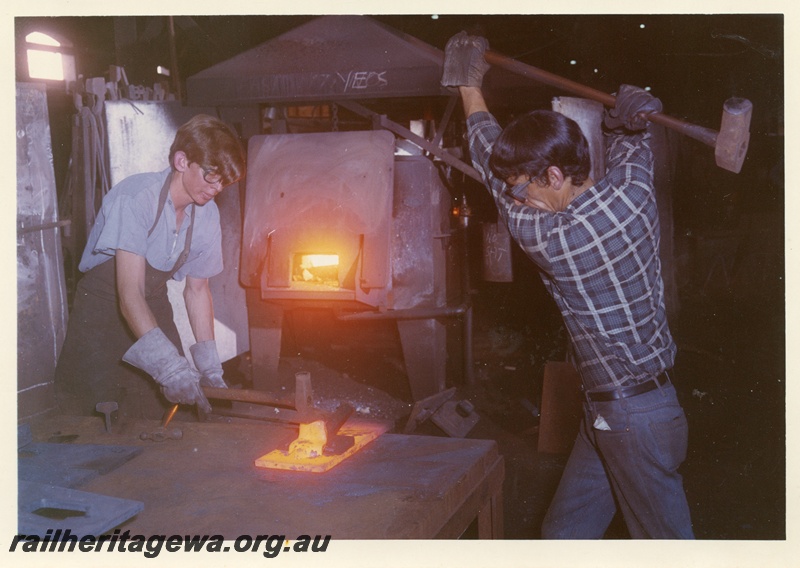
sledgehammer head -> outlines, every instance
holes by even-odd
[[[742,98],[730,98],[724,104],[721,125],[715,144],[715,159],[718,166],[735,173],[739,173],[747,152],[750,136],[749,130],[752,112],[752,102]]]

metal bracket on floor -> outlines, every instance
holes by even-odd
[[[454,387],[423,399],[415,404],[404,430],[405,435],[412,433],[418,425],[429,419],[450,437],[465,437],[477,423],[481,417],[476,413],[473,405],[468,400],[453,400],[457,389]]]

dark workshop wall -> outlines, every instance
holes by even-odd
[[[621,82],[650,85],[672,115],[716,129],[724,99],[733,96],[748,97],[754,102],[750,149],[741,174],[724,173],[713,162],[713,153],[707,147],[682,139],[679,145],[673,197],[677,282],[682,294],[758,298],[765,308],[782,312],[784,259],[783,18],[781,14],[717,15],[578,16],[442,16],[434,22],[429,16],[399,15],[376,16],[378,20],[442,49],[449,35],[467,27],[486,34],[495,50],[563,76],[610,92]],[[111,64],[125,66],[130,83],[147,85],[156,81],[155,65],[170,63],[167,17],[162,16],[15,18],[17,41],[34,28],[71,40],[79,76],[105,77]],[[174,23],[179,73],[183,79],[308,21],[314,16],[175,16]],[[61,196],[69,159],[71,120],[76,108],[63,85],[51,84],[46,88],[56,191]],[[549,96],[513,81],[497,85],[497,99],[505,116],[536,106],[548,106]],[[17,81],[27,81],[21,59],[22,51],[17,49]],[[587,62],[583,65],[571,65],[572,58]]]

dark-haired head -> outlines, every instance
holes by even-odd
[[[557,112],[544,110],[536,110],[516,118],[503,131],[494,144],[489,164],[495,174],[504,181],[525,174],[532,180],[546,182],[546,172],[548,167],[555,166],[561,170],[565,178],[570,177],[574,185],[581,185],[589,176],[591,169],[591,162],[588,143],[576,122]]]

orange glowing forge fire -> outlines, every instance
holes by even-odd
[[[339,255],[335,254],[311,254],[299,253],[294,255],[292,265],[292,281],[298,283],[304,283],[335,287],[339,287]]]

